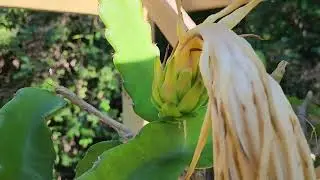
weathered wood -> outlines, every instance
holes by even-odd
[[[143,5],[149,10],[149,15],[152,20],[159,28],[171,45],[171,46],[175,46],[178,40],[177,35],[176,26],[177,28],[177,13],[176,0],[143,0]],[[191,29],[196,25],[186,12],[187,11],[210,9],[212,9],[226,6],[232,1],[228,0],[208,0],[210,1],[204,0],[183,0],[183,9],[187,9],[182,11],[186,30],[187,29]]]
[[[171,45],[174,46],[176,43],[178,39],[177,38],[177,30],[176,32],[178,16],[177,15],[177,7],[175,1],[176,0],[143,0],[143,4],[149,11],[149,15],[152,20],[159,28]],[[182,11],[186,29],[190,29],[196,26],[194,22],[184,10]]]
[[[96,0],[0,0],[0,6],[3,7],[11,7],[24,8],[38,10],[48,11],[63,12],[67,12],[85,14],[90,14],[97,15],[98,13],[97,9],[98,5],[98,1]]]
[[[26,8],[38,10],[54,11],[61,12],[70,12],[86,14],[92,14],[97,15],[98,13],[97,8],[98,4],[98,0],[0,0],[0,7],[13,7]],[[227,0],[183,0],[183,5],[186,10],[191,11],[195,11],[215,8],[225,6],[230,2]],[[173,0],[167,0],[170,3],[175,1]],[[153,8],[157,8],[156,6]]]

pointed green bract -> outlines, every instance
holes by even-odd
[[[180,121],[171,121],[165,120],[152,122],[146,125],[138,135],[132,140],[125,144],[120,145],[104,152],[99,158],[94,167],[79,177],[77,180],[96,180],[105,179],[128,180],[176,180],[188,166],[191,161],[198,137],[205,110],[205,109],[199,111],[198,117],[186,117]],[[209,137],[207,145],[197,166],[203,168],[212,166],[212,147],[211,140]]]
[[[177,76],[176,70],[177,72],[177,70],[173,64],[176,62],[172,61],[169,61],[168,64],[170,64],[165,67],[164,78],[163,84],[159,85],[160,91],[160,96],[164,101],[165,102],[169,104],[173,104],[174,105],[178,103],[178,97],[176,92],[177,90],[177,85],[176,87],[177,81],[176,82]]]
[[[188,69],[184,70],[179,73],[176,85],[177,87],[177,95],[180,101],[183,96],[183,95],[187,93],[187,89],[188,90],[191,88],[192,84],[192,69]]]
[[[26,179],[39,180],[45,180],[52,179],[52,173],[55,154],[51,138],[51,134],[47,126],[46,126],[44,118],[50,115],[65,105],[65,101],[62,99],[47,91],[36,88],[23,88],[17,92],[16,96],[13,99],[0,109],[0,179],[7,180],[22,180]]]
[[[198,78],[194,85],[190,89],[181,100],[178,106],[179,111],[187,113],[192,111],[198,107],[193,104],[189,102],[195,102],[198,106],[198,101],[202,99],[200,97],[204,94],[206,95],[205,87],[204,86],[200,80],[200,78]]]
[[[151,98],[154,64],[155,60],[159,60],[159,50],[152,42],[151,26],[144,19],[142,5],[140,0],[100,0],[99,4],[99,13],[102,20],[106,26],[106,32],[105,34],[108,41],[111,44],[115,51],[114,58],[114,64],[121,74],[123,79],[124,87],[132,99],[134,104],[133,108],[136,113],[147,121],[152,121],[157,118],[158,112],[151,102]]]

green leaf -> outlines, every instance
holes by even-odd
[[[155,60],[159,58],[159,50],[152,42],[151,26],[144,20],[142,5],[140,0],[100,0],[100,17],[106,26],[107,28],[105,34],[106,38],[115,50],[114,59],[114,64],[121,74],[123,81],[124,87],[133,100],[134,104],[133,108],[136,113],[143,118],[149,121],[155,120],[158,116],[158,112],[151,102],[151,96],[153,76],[153,65]]]
[[[204,114],[202,110],[197,117],[189,117],[185,118],[185,121],[177,121],[167,120],[155,121],[148,124],[142,129],[141,133],[132,140],[125,144],[123,144],[104,152],[96,163],[94,167],[82,175],[76,180],[96,180],[105,179],[128,180],[176,180],[190,164],[197,142]],[[202,168],[212,166],[212,141],[209,137],[207,145],[204,150],[198,166]]]
[[[93,166],[95,162],[101,154],[105,151],[110,149],[120,144],[120,142],[118,141],[105,141],[94,144],[90,147],[86,153],[86,154],[82,160],[80,160],[76,168],[76,177],[78,177],[88,170]]]
[[[45,123],[44,118],[50,115],[66,104],[65,101],[58,97],[48,91],[36,88],[24,88],[19,90],[13,99],[0,109],[0,179],[7,180],[22,180],[26,179],[39,180],[45,180],[52,179],[52,172],[55,155],[51,138],[51,134]]]
[[[186,128],[188,136],[187,141],[187,147],[189,151],[192,155],[190,156],[190,162],[187,164],[189,165],[191,161],[191,156],[193,156],[194,151],[199,139],[200,132],[205,115],[207,107],[206,105],[205,107],[201,108],[199,108],[198,112],[198,116],[194,117],[193,117],[189,120],[186,121]],[[211,133],[212,135],[211,129],[208,136],[207,142],[201,154],[201,156],[198,162],[197,167],[198,168],[207,168],[212,167],[213,163],[213,151],[212,146],[213,148]]]

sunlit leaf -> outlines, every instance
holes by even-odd
[[[106,30],[105,35],[109,43],[111,44],[115,51],[114,58],[114,64],[121,74],[123,81],[124,87],[134,102],[134,111],[140,116],[148,121],[152,121],[157,118],[158,113],[157,111],[151,102],[151,95],[153,75],[153,66],[154,62],[159,56],[159,50],[152,42],[151,26],[144,19],[142,6],[140,0],[101,0],[100,3],[99,13],[102,20],[106,26]]]

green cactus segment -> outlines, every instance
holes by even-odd
[[[16,96],[13,99],[0,109],[0,179],[5,180],[33,179],[42,180],[52,179],[53,164],[55,159],[55,154],[51,138],[51,134],[46,125],[44,118],[50,115],[65,105],[65,101],[51,93],[45,90],[34,88],[23,88],[17,92]]]
[[[144,20],[142,4],[140,0],[100,0],[99,5],[99,11],[100,17],[106,26],[106,30],[105,35],[109,43],[111,44],[115,51],[114,58],[114,63],[119,72],[120,72],[123,79],[124,87],[132,99],[134,104],[134,111],[145,120],[152,121],[158,117],[158,113],[157,110],[151,102],[152,85],[153,77],[153,69],[155,60],[159,60],[159,50],[152,42],[151,26]]]
[[[135,139],[104,152],[92,168],[77,179],[78,180],[96,180],[105,179],[128,180],[177,180],[190,163],[197,143],[199,132],[200,131],[204,114],[204,109],[199,111],[201,113],[196,117],[189,117],[183,120],[186,121],[167,121],[167,120],[151,122],[145,126]],[[198,163],[199,168],[211,167],[213,158],[212,155],[212,140],[208,138],[208,142]]]

